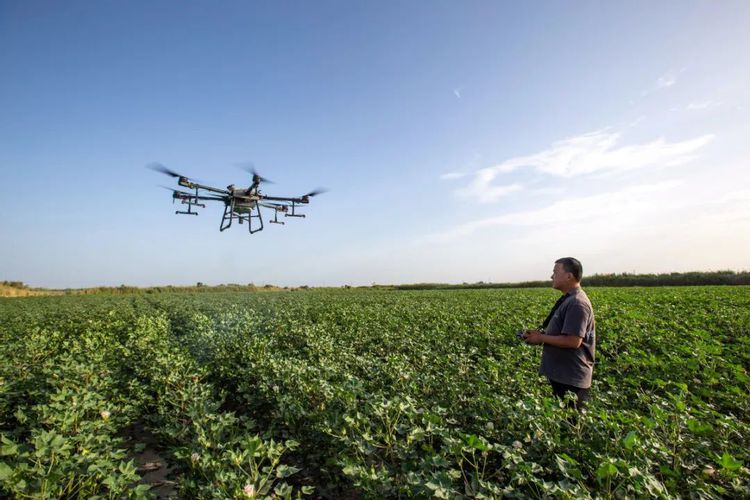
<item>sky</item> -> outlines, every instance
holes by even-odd
[[[750,270],[750,63],[750,3],[746,1],[603,2],[393,1],[66,1],[2,0],[0,14],[0,278],[51,288],[133,285],[139,286],[237,283],[325,286],[428,282],[499,282],[548,279],[555,259],[569,255],[581,259],[585,273]],[[250,236],[245,225],[219,232],[223,205],[209,205],[196,216],[175,215],[170,193],[158,185],[176,186],[174,180],[146,168],[151,161],[214,186],[249,185],[249,175],[237,166],[248,161],[275,183],[261,186],[265,195],[297,196],[319,187],[329,189],[305,207],[306,219],[289,219]]]

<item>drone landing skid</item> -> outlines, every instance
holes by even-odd
[[[278,214],[279,210],[275,208],[274,213],[274,218],[271,220],[269,220],[269,223],[279,224],[284,225],[284,222],[282,221],[278,221]]]
[[[186,202],[183,199],[183,203],[188,204],[188,210],[186,211],[175,211],[175,214],[181,214],[198,215],[198,212],[196,212],[192,211],[192,207],[195,206],[203,208],[205,208],[205,204],[192,203]]]
[[[188,211],[175,211],[175,214],[199,215],[197,212],[192,211],[192,207],[195,206],[203,208],[207,205],[203,204],[197,203],[198,197],[198,190],[196,187],[194,197],[191,195],[181,198],[181,203],[188,205]],[[175,199],[173,196],[173,203]]]
[[[230,203],[225,204],[225,208],[220,226],[220,230],[222,232],[230,227],[234,219],[237,219],[239,224],[247,221],[249,232],[251,234],[261,231],[263,228],[263,220],[259,208],[254,216],[252,211],[246,214],[235,212],[235,208],[234,199],[232,199]],[[259,225],[258,229],[253,229],[252,219],[258,219]]]
[[[296,206],[296,202],[292,201],[291,206],[291,213],[284,213],[285,217],[292,217],[305,218],[305,214],[296,214],[295,211]]]

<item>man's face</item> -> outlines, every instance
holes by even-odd
[[[551,277],[552,281],[552,287],[559,290],[566,288],[569,283],[573,274],[565,271],[561,263],[555,263]]]

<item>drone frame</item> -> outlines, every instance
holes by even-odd
[[[174,177],[178,177],[178,185],[193,191],[189,192],[169,188],[173,193],[173,201],[180,200],[181,204],[188,205],[187,210],[176,210],[174,214],[185,215],[199,215],[192,207],[206,208],[205,201],[220,201],[224,203],[224,209],[219,229],[222,232],[231,227],[234,220],[241,224],[247,221],[249,234],[253,234],[264,229],[264,223],[261,208],[273,209],[274,213],[273,219],[267,222],[284,225],[284,221],[278,221],[279,212],[283,213],[285,217],[293,217],[304,218],[306,214],[300,214],[296,212],[300,205],[309,203],[309,198],[326,190],[316,190],[299,197],[287,197],[267,196],[261,193],[258,188],[261,182],[270,182],[260,176],[253,170],[253,181],[250,187],[246,189],[235,189],[233,184],[224,189],[217,188],[196,182],[182,175],[176,173],[159,164],[152,164],[150,168]],[[211,194],[200,193],[204,190]],[[257,223],[253,224],[255,218]]]

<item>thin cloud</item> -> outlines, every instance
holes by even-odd
[[[677,76],[681,73],[685,71],[685,68],[678,71],[672,71],[665,74],[657,78],[657,79],[653,86],[641,92],[641,96],[644,97],[656,91],[667,89],[673,86],[677,83]]]
[[[497,165],[476,171],[469,185],[456,191],[459,196],[467,198],[474,198],[484,203],[494,202],[506,195],[519,189],[504,185],[494,185],[498,176],[521,169],[531,169],[541,174],[561,178],[570,178],[584,175],[617,173],[651,167],[670,166],[682,164],[692,159],[695,152],[707,145],[713,138],[713,134],[708,134],[684,141],[672,142],[659,138],[646,143],[618,146],[621,134],[605,131],[596,131],[555,142],[547,149],[535,154],[510,158]]]
[[[656,83],[657,88],[667,88],[673,86],[677,82],[676,75],[666,75],[659,78]]]
[[[475,176],[475,180],[468,186],[457,191],[458,195],[465,198],[475,198],[482,203],[489,203],[494,202],[513,193],[523,190],[523,186],[517,183],[506,185],[492,185],[491,182],[495,174],[488,169],[481,169]]]
[[[455,241],[465,241],[468,236],[481,231],[493,232],[512,227],[525,229],[517,241],[537,242],[541,238],[554,239],[550,235],[556,232],[562,237],[575,233],[596,234],[599,238],[611,233],[623,236],[629,230],[643,231],[649,227],[668,229],[680,223],[695,230],[703,226],[719,226],[723,223],[750,223],[750,189],[741,189],[728,192],[719,197],[706,199],[694,196],[685,196],[686,190],[695,191],[700,186],[687,184],[684,180],[677,180],[633,186],[616,191],[582,197],[563,199],[542,208],[518,211],[472,221],[426,237],[428,243],[449,243]],[[687,212],[691,213],[691,217],[685,218]]]
[[[726,193],[717,201],[721,202],[736,202],[734,201],[750,202],[750,189],[745,189],[743,190],[738,190]]]
[[[440,177],[441,180],[450,180],[459,179],[467,175],[468,174],[456,172],[448,172],[450,173],[441,174]]]
[[[608,219],[611,223],[623,217],[630,218],[656,208],[662,201],[653,194],[671,190],[681,184],[677,181],[667,181],[653,184],[635,186],[618,191],[577,198],[564,199],[542,208],[510,213],[473,221],[453,228],[447,231],[429,236],[427,240],[445,242],[464,237],[478,231],[503,226],[543,227],[587,221],[595,219]]]
[[[471,174],[480,164],[481,156],[477,150],[472,151],[471,158],[466,162],[456,171],[444,173],[440,175],[440,180],[454,180],[459,179]]]
[[[716,101],[710,100],[699,102],[689,103],[686,108],[689,111],[696,111],[708,109],[712,107],[718,106],[720,103]]]
[[[543,187],[535,189],[531,190],[531,192],[536,195],[550,195],[561,194],[565,192],[565,189],[561,187]]]
[[[460,87],[454,89],[453,92],[456,97],[460,99],[462,98],[461,89]]]

